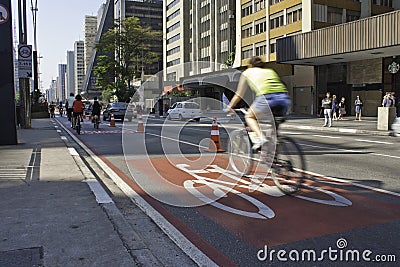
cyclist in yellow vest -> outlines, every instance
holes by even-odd
[[[274,70],[268,68],[264,68],[265,64],[260,57],[254,57],[250,59],[248,68],[241,75],[236,93],[227,108],[230,113],[235,106],[244,96],[248,86],[255,92],[256,96],[245,117],[247,125],[256,133],[260,140],[252,146],[254,150],[262,146],[266,141],[266,140],[258,124],[258,119],[267,115],[270,109],[274,116],[282,116],[286,114],[290,103],[290,98],[285,85],[283,84],[278,75]]]

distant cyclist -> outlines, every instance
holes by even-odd
[[[98,101],[97,97],[94,97],[94,101],[92,107],[92,112],[93,120],[97,114],[97,118],[99,121],[101,110],[101,106],[99,102]]]
[[[63,101],[60,101],[59,104],[58,109],[59,107],[59,112],[61,118],[63,114]]]
[[[73,117],[72,124],[74,128],[75,126],[75,120],[80,118],[78,117],[83,115],[84,108],[84,104],[83,104],[81,95],[77,94],[79,95],[76,95],[75,100],[73,103]]]
[[[73,103],[75,100],[74,93],[70,93],[70,96],[67,98],[66,103],[66,108],[67,112],[68,120],[71,121],[73,109]]]
[[[253,145],[253,149],[257,149],[263,145],[266,141],[266,138],[260,129],[257,119],[261,118],[267,115],[270,109],[272,111],[274,116],[282,116],[286,114],[290,103],[290,98],[285,85],[284,85],[275,71],[269,68],[265,68],[265,64],[260,57],[254,57],[250,59],[248,67],[241,75],[236,93],[227,108],[227,112],[232,112],[232,110],[235,106],[244,96],[249,86],[255,93],[256,97],[245,116],[246,122],[250,129],[257,134],[259,140]]]

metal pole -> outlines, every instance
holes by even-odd
[[[1,60],[0,69],[0,91],[2,96],[0,99],[0,105],[1,109],[0,116],[0,123],[2,131],[0,135],[0,145],[17,145],[16,115],[14,79],[13,43],[12,24],[13,20],[12,17],[11,0],[0,0],[1,17],[0,20],[0,34],[1,38],[0,47],[0,56]]]

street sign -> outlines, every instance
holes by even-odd
[[[4,5],[0,4],[0,25],[5,23],[9,20],[10,14],[8,9]]]
[[[18,68],[19,78],[31,78],[32,76],[32,46],[30,45],[19,45],[18,48]]]

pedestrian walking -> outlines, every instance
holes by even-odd
[[[344,115],[346,114],[345,101],[345,97],[342,97],[340,102],[339,103],[339,115],[338,120],[343,120]]]
[[[360,96],[357,96],[355,102],[354,101],[355,107],[355,111],[356,115],[355,120],[357,120],[357,118],[360,122],[361,121],[362,113],[363,103],[361,99],[360,100]]]
[[[326,96],[322,101],[322,105],[324,109],[324,117],[325,119],[323,127],[332,127],[332,100],[330,94],[330,92],[328,92],[327,91]]]
[[[338,96],[334,95],[332,97],[332,116],[333,120],[338,120],[337,113],[338,113],[339,105],[339,100],[338,102],[337,97]]]

